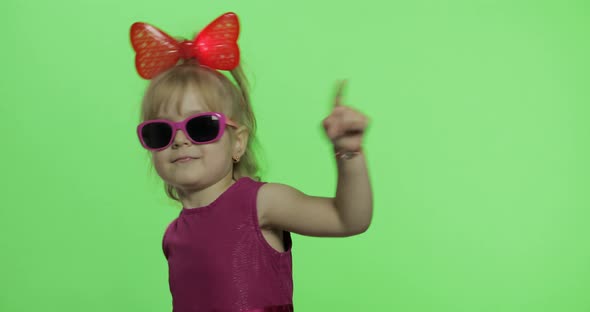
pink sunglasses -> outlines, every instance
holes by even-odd
[[[227,118],[224,114],[215,112],[206,112],[192,115],[180,122],[174,122],[164,119],[149,120],[142,123],[137,127],[137,134],[143,147],[152,151],[159,151],[168,148],[173,142],[177,131],[182,130],[189,140],[194,144],[205,144],[214,142],[220,139],[224,132],[226,125],[238,128],[238,124]]]

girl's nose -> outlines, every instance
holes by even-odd
[[[177,147],[184,144],[190,144],[191,142],[187,137],[182,130],[177,130],[177,131],[174,138],[173,145],[175,147]]]

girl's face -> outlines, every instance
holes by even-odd
[[[179,130],[175,135],[172,145],[164,150],[152,153],[155,168],[161,178],[169,184],[177,188],[181,193],[201,190],[225,179],[231,179],[233,163],[232,158],[232,144],[229,129],[225,129],[222,138],[215,142],[206,144],[194,144],[188,139],[183,131]],[[201,98],[194,92],[187,91],[183,97],[179,112],[174,105],[164,105],[156,117],[178,122],[196,113],[210,111]],[[181,157],[190,157],[190,160],[176,160]]]

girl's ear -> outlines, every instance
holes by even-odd
[[[235,138],[233,146],[232,155],[235,159],[239,159],[243,155],[246,150],[247,145],[249,137],[249,133],[247,128],[244,126],[240,126],[239,128],[234,131],[234,138]]]

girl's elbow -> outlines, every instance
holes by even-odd
[[[353,228],[349,231],[347,236],[354,236],[359,235],[365,233],[369,229],[371,222],[366,222],[368,223],[360,224]]]

